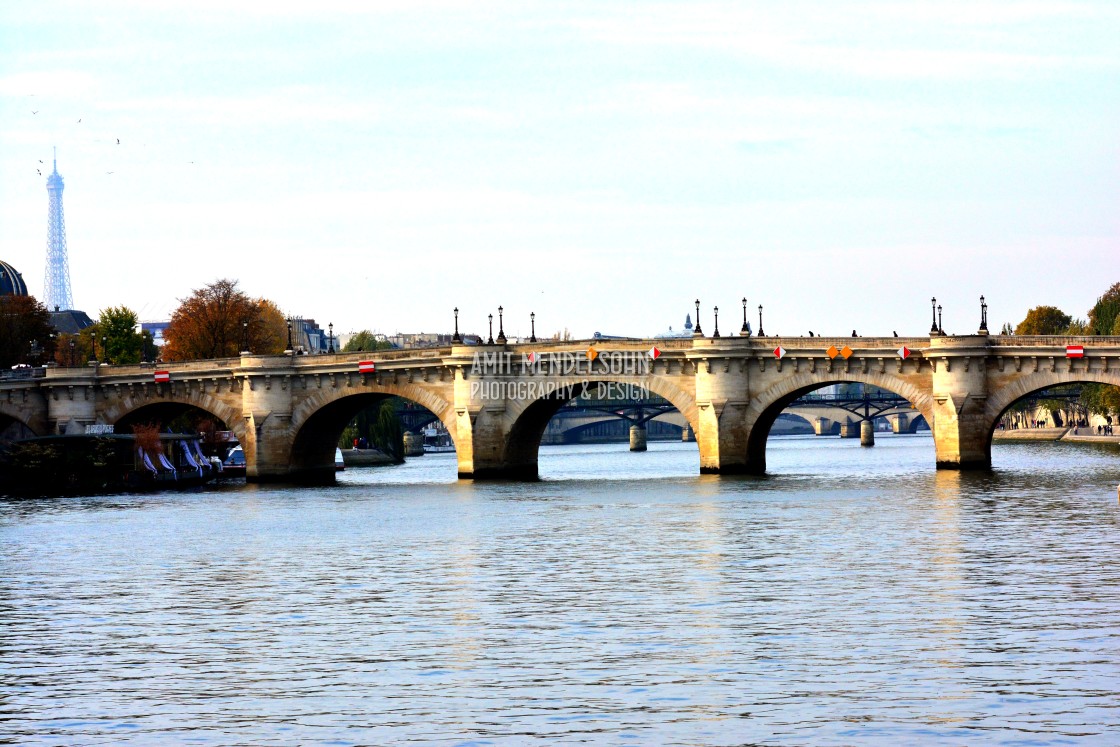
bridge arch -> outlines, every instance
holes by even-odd
[[[141,414],[160,415],[160,421],[167,421],[192,407],[203,411],[223,422],[239,441],[244,445],[247,430],[240,410],[216,395],[197,390],[168,392],[157,389],[133,392],[117,400],[109,407],[102,411],[101,416],[107,423],[116,426],[141,420]]]
[[[26,414],[13,409],[0,406],[0,441],[16,440],[29,437],[47,435],[47,424],[40,418],[27,416]]]
[[[367,384],[319,389],[302,398],[293,409],[290,426],[291,441],[287,456],[291,475],[298,481],[328,483],[335,479],[334,455],[338,440],[344,429],[360,411],[392,397],[398,397],[426,408],[446,427],[458,452],[461,448],[456,426],[455,407],[442,394],[417,383],[376,383],[371,381]]]
[[[781,379],[752,399],[748,411],[747,464],[751,473],[764,474],[766,461],[765,450],[770,431],[778,416],[793,402],[811,392],[836,384],[858,383],[892,392],[907,399],[928,423],[933,423],[933,398],[927,390],[903,377],[885,373],[841,371],[826,373],[805,371]]]
[[[493,464],[480,464],[476,453],[475,475],[528,479],[538,479],[538,453],[547,424],[561,407],[579,395],[584,385],[614,384],[642,387],[666,400],[676,408],[695,432],[699,426],[698,410],[694,396],[664,378],[652,376],[635,379],[608,375],[590,375],[569,383],[560,382],[551,395],[531,400],[511,401],[505,416],[509,425],[501,450]]]
[[[985,450],[990,463],[991,447],[994,435],[1000,421],[1006,412],[1018,402],[1047,389],[1070,384],[1101,384],[1120,386],[1120,370],[1115,371],[1039,371],[1013,380],[988,397],[984,409],[986,439]]]

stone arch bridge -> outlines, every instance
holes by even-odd
[[[444,424],[456,443],[459,477],[535,479],[539,443],[550,417],[568,400],[590,386],[603,395],[632,396],[645,390],[671,401],[694,431],[699,449],[699,471],[706,473],[764,473],[766,437],[779,413],[796,398],[832,383],[859,382],[897,393],[925,418],[933,431],[936,467],[955,469],[989,468],[992,435],[1001,414],[1015,401],[1038,390],[1065,383],[1092,382],[1120,385],[1120,337],[1020,337],[979,335],[912,338],[774,338],[736,337],[659,340],[611,340],[472,346],[313,356],[257,356],[168,364],[160,377],[149,367],[47,368],[42,378],[0,381],[0,430],[16,421],[35,434],[82,432],[88,424],[122,424],[187,406],[199,407],[223,421],[245,447],[249,480],[333,481],[333,451],[342,429],[358,411],[384,397],[401,396],[430,410]],[[1070,345],[1083,346],[1083,357],[1066,357]]]

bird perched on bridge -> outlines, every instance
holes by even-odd
[[[857,333],[855,329],[854,328],[851,335],[854,339],[854,337],[858,337]]]
[[[893,331],[893,335],[896,339],[898,336],[898,335],[897,331]]]
[[[810,330],[809,332],[809,336],[812,337],[814,337],[814,333]]]

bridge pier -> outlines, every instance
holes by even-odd
[[[403,444],[404,456],[409,457],[424,456],[423,437],[410,431],[406,431],[403,435]]]
[[[644,425],[635,424],[630,427],[629,432],[629,449],[633,452],[643,452],[647,450],[647,432]]]
[[[812,425],[815,435],[820,436],[828,436],[832,435],[834,423],[831,419],[822,416],[814,419]]]
[[[991,423],[985,414],[988,395],[988,375],[986,363],[989,347],[987,335],[949,338],[932,337],[929,357],[934,359],[931,384],[933,405],[933,419],[930,424],[935,442],[937,469],[991,469]]]
[[[686,423],[682,429],[681,438],[682,442],[693,442],[696,440],[694,431],[692,429],[691,425]]]
[[[860,424],[860,445],[863,447],[873,447],[875,444],[874,425],[871,420],[863,420]]]
[[[909,432],[910,421],[907,415],[902,413],[900,413],[891,417],[892,428],[892,432],[896,434],[904,434]]]
[[[853,438],[859,438],[861,435],[861,427],[859,422],[849,421],[840,424],[840,438],[844,439]]]

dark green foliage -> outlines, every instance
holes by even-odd
[[[352,448],[354,439],[366,439],[368,443],[399,463],[404,461],[404,451],[403,440],[404,430],[396,411],[400,398],[390,398],[359,412],[343,432],[339,441],[340,448],[348,449]]]
[[[135,312],[124,306],[104,309],[96,326],[96,334],[101,342],[99,353],[102,361],[117,365],[140,363],[144,347],[145,337],[137,331],[138,318]]]
[[[384,340],[378,340],[370,330],[362,330],[351,337],[343,348],[343,352],[375,351],[388,349],[392,349],[392,344]]]
[[[16,364],[43,364],[53,359],[55,340],[48,310],[32,296],[0,296],[0,369],[7,369]]]
[[[1120,283],[1115,283],[1106,293],[1099,298],[1093,308],[1088,311],[1090,334],[1095,335],[1109,335],[1120,334],[1120,287]]]

